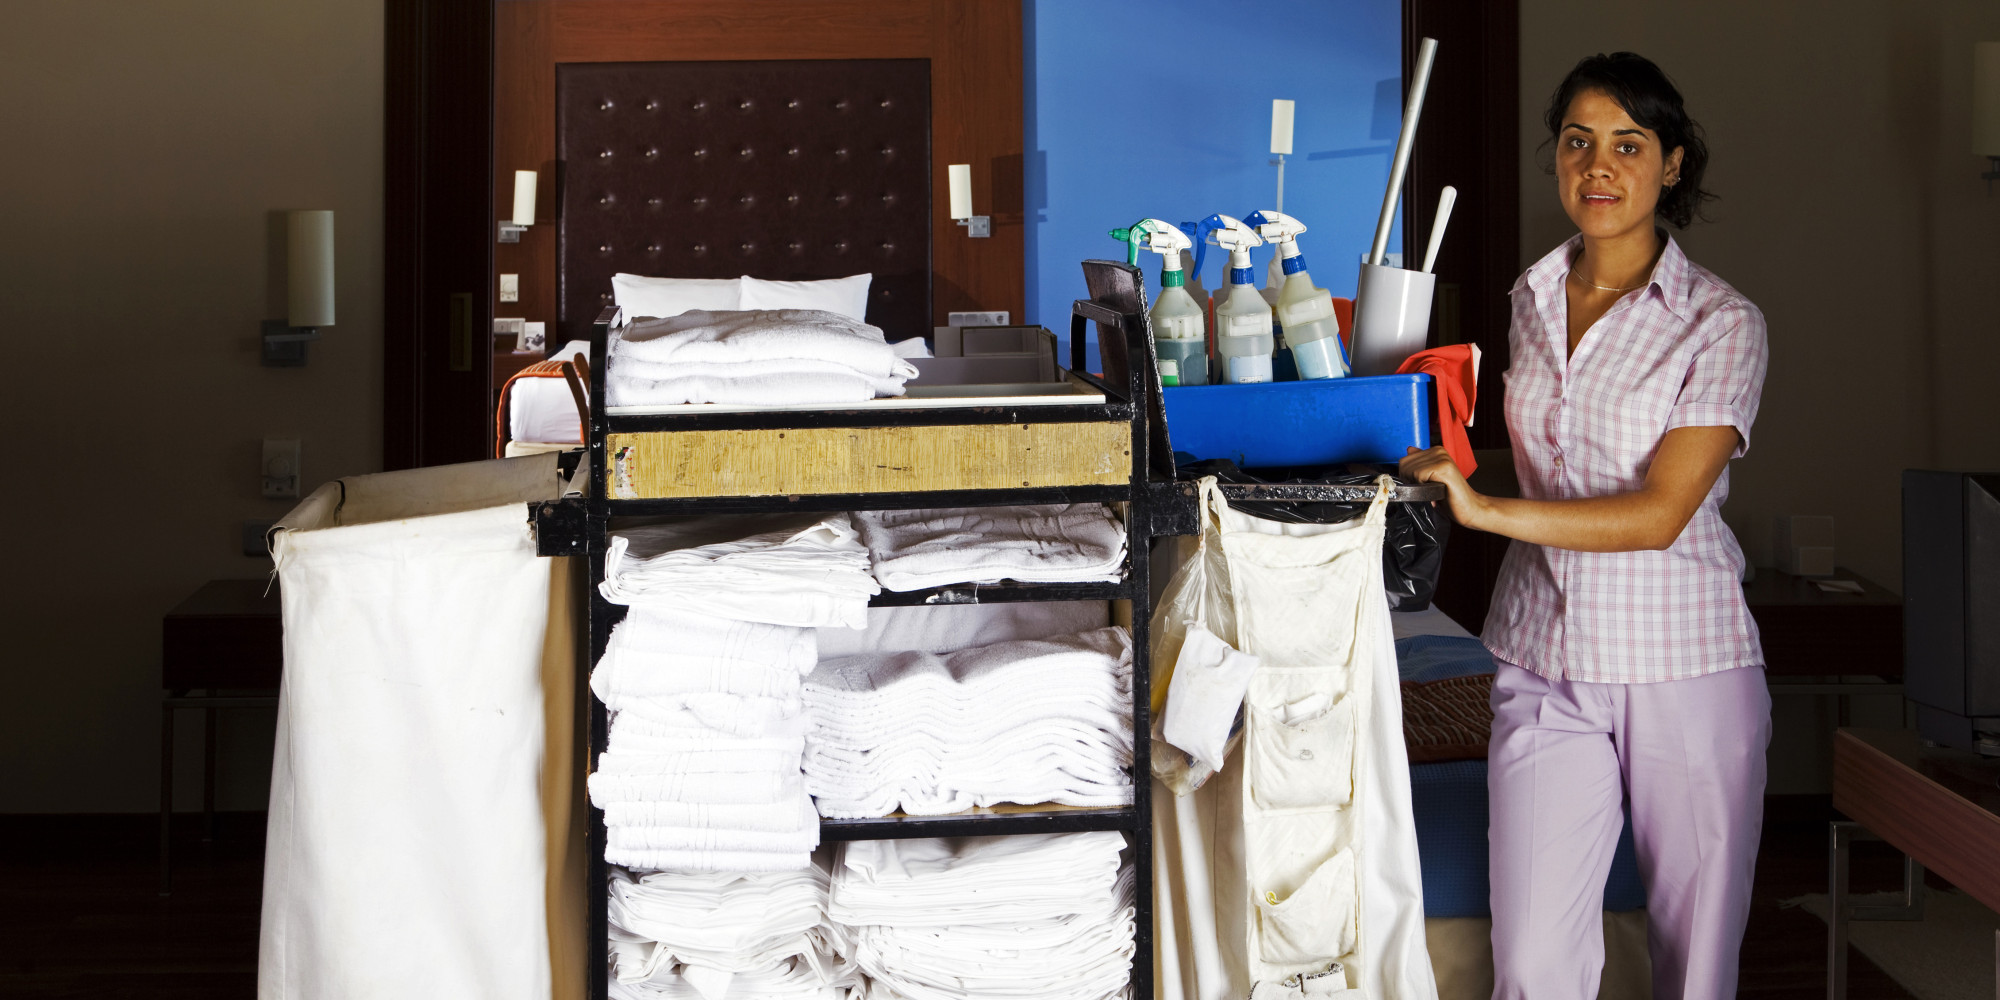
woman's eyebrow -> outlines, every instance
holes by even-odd
[[[1614,135],[1630,135],[1637,136],[1647,139],[1648,135],[1644,129],[1620,129],[1613,132]]]
[[[1590,134],[1594,134],[1593,130],[1586,126],[1575,122],[1571,122],[1564,125],[1564,130],[1575,129]]]

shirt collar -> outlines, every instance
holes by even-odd
[[[1692,265],[1671,235],[1662,233],[1665,245],[1650,278],[1648,291],[1656,291],[1664,305],[1684,322],[1689,319],[1688,300],[1693,287]],[[1556,294],[1570,270],[1570,263],[1582,247],[1582,235],[1578,234],[1566,241],[1529,268],[1518,280],[1512,291],[1532,290],[1538,297]]]

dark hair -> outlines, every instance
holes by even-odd
[[[1558,140],[1569,105],[1578,94],[1598,90],[1613,99],[1637,124],[1653,131],[1661,140],[1663,157],[1676,148],[1684,151],[1677,184],[1662,189],[1655,214],[1677,228],[1684,228],[1701,215],[1701,205],[1716,196],[1701,187],[1709,155],[1700,126],[1687,115],[1681,94],[1656,63],[1630,51],[1587,56],[1572,69],[1553,93],[1544,118],[1549,134],[1545,148]]]

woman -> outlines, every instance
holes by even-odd
[[[1733,997],[1760,830],[1770,706],[1758,636],[1739,587],[1744,556],[1719,514],[1728,490],[1727,462],[1747,449],[1767,364],[1762,314],[1730,286],[1688,260],[1654,220],[1685,228],[1699,207],[1707,151],[1676,90],[1655,64],[1629,52],[1583,59],[1559,86],[1547,111],[1559,199],[1580,233],[1529,269],[1515,286],[1504,406],[1523,498],[1494,498],[1474,492],[1441,448],[1410,454],[1403,475],[1446,485],[1453,517],[1463,525],[1512,537],[1482,638],[1497,659],[1489,770],[1491,893],[1497,1000],[1594,998],[1603,961],[1601,894],[1628,803],[1644,880],[1655,999]]]

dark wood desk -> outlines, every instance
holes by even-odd
[[[1902,597],[1846,569],[1837,569],[1834,579],[1856,581],[1864,590],[1860,595],[1822,592],[1811,580],[1760,567],[1744,594],[1760,632],[1769,676],[1872,676],[1899,682],[1902,676]]]
[[[217,746],[216,714],[220,709],[275,706],[282,675],[282,629],[278,589],[272,579],[262,579],[209,581],[164,616],[162,624],[162,699],[160,821],[160,893],[167,894],[171,887],[171,823],[173,792],[174,713],[179,709],[202,709],[204,725],[204,826],[212,837]]]
[[[1926,866],[1989,908],[2000,909],[2000,759],[1982,758],[1970,752],[1923,746],[1913,730],[1840,729],[1834,736],[1833,805],[1853,822],[1834,822],[1830,845],[1829,998],[1845,998],[1847,920],[1871,918],[1852,907],[1848,899],[1847,844],[1862,831],[1880,838],[1906,854],[1905,914],[1883,914],[1876,919],[1909,918],[1922,912],[1922,872]],[[1996,974],[2000,974],[2000,935],[1995,936]]]

